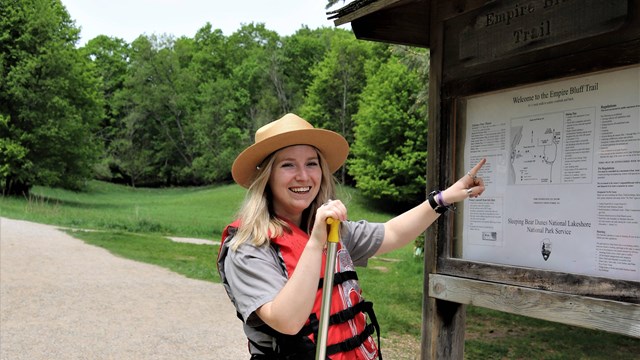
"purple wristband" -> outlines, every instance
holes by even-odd
[[[442,192],[438,192],[437,196],[436,197],[437,202],[442,206],[447,207],[450,205],[445,202],[442,195]]]

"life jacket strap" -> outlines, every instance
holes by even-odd
[[[343,272],[336,273],[334,274],[334,278],[333,285],[335,286],[343,283],[349,280],[356,280],[357,282],[358,278],[357,273],[354,271],[345,271]],[[318,289],[322,289],[323,288],[324,278],[321,278],[319,281]]]
[[[329,325],[340,324],[352,319],[359,313],[363,312],[369,314],[373,314],[373,306],[372,302],[367,301],[363,301],[351,307],[338,312],[330,316],[329,321]]]
[[[355,336],[345,340],[339,343],[328,346],[326,351],[327,355],[332,355],[340,352],[344,352],[352,350],[356,348],[362,344],[375,330],[374,324],[368,324],[363,331],[359,334]]]
[[[316,315],[312,313],[309,318],[310,322],[305,326],[295,335],[286,335],[278,332],[274,329],[265,324],[256,327],[257,330],[266,334],[276,339],[277,348],[273,349],[270,347],[261,346],[249,339],[250,343],[256,348],[266,355],[266,359],[289,359],[298,360],[313,359],[315,353],[316,345],[307,337],[313,333],[316,337],[318,332],[319,322]]]
[[[331,345],[327,347],[327,355],[331,355],[340,352],[348,351],[356,348],[362,344],[375,331],[377,335],[378,353],[379,360],[382,360],[381,347],[380,327],[373,309],[373,303],[369,301],[363,301],[353,306],[330,316],[329,321],[329,326],[343,323],[354,318],[357,313],[367,313],[370,322],[361,333],[355,336],[336,344]],[[314,317],[309,324],[304,327],[299,333],[308,335],[313,332],[316,339],[318,334],[318,319]]]

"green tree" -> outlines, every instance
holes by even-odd
[[[227,38],[220,29],[214,29],[209,22],[197,31],[194,40],[194,54],[190,66],[196,77],[198,82],[201,83],[222,78],[229,78],[231,70],[231,61],[229,58],[230,51]]]
[[[263,24],[247,24],[226,39],[220,30],[213,30],[209,23],[197,32],[195,40],[195,48],[191,71],[196,75],[197,89],[194,95],[196,100],[196,113],[194,119],[194,143],[198,153],[193,163],[194,172],[208,182],[227,181],[231,179],[230,168],[235,157],[250,141],[249,135],[256,126],[273,118],[286,101],[286,96],[279,96],[277,91],[282,89],[282,77],[278,62],[280,58],[274,58],[274,54],[280,45],[280,38],[275,32],[267,30]]]
[[[93,63],[93,72],[100,81],[100,92],[104,101],[104,116],[100,122],[100,128],[96,135],[104,146],[105,151],[97,168],[95,176],[100,179],[111,180],[115,177],[119,179],[119,159],[117,150],[123,143],[118,140],[129,137],[124,120],[124,115],[122,111],[126,102],[123,96],[124,83],[126,78],[129,61],[129,45],[122,39],[101,35],[89,41],[81,50],[84,56]]]
[[[213,30],[208,23],[196,33],[194,60],[192,66],[198,79],[196,129],[196,142],[199,154],[193,163],[195,171],[209,181],[230,181],[230,167],[236,155],[252,141],[251,136],[257,128],[287,112],[297,112],[305,98],[306,90],[313,78],[310,68],[318,64],[331,46],[331,39],[334,35],[334,29],[309,30],[306,26],[291,36],[282,38],[262,24],[246,24],[226,39],[219,30]]]
[[[417,72],[409,70],[407,66],[401,63],[397,56],[393,56],[370,76],[366,87],[363,91],[359,111],[354,117],[357,124],[355,128],[355,141],[352,147],[353,158],[349,160],[349,171],[356,181],[357,185],[368,197],[397,203],[412,204],[420,202],[424,199],[425,184],[427,119],[425,106],[416,103],[417,95],[425,85],[422,81]]]
[[[90,70],[90,63],[84,59],[75,47],[79,32],[60,0],[26,0],[22,1],[0,0],[0,164],[3,164],[0,181],[4,194],[26,194],[34,184],[80,189],[86,180],[92,176],[92,169],[100,150],[99,142],[94,141],[93,133],[102,114],[97,81]]]
[[[195,125],[195,141],[199,154],[193,164],[195,172],[207,182],[219,182],[231,180],[230,168],[235,157],[248,143],[250,137],[247,130],[246,118],[242,116],[242,96],[245,92],[238,92],[232,79],[221,78],[216,80],[204,83],[200,85],[199,100],[200,106]]]
[[[274,79],[273,76],[280,76],[279,63],[280,59],[275,53],[282,45],[279,35],[273,31],[266,29],[264,24],[251,24],[244,25],[229,37],[230,58],[233,64],[231,78],[236,87],[236,97],[242,101],[243,117],[248,120],[247,124],[249,133],[254,133],[257,128],[281,115],[284,109],[288,107],[285,94],[279,94],[276,88],[282,84],[275,84],[282,79]]]
[[[196,32],[194,44],[194,55],[191,64],[191,69],[196,78],[197,90],[195,94],[196,110],[194,117],[194,146],[197,152],[197,156],[193,162],[193,172],[207,183],[227,181],[231,178],[230,170],[234,157],[241,149],[242,145],[247,143],[248,136],[245,131],[246,127],[241,107],[244,91],[236,88],[231,76],[235,63],[229,58],[232,53],[228,40],[218,28],[214,30],[209,23]]]
[[[360,94],[366,84],[365,63],[373,64],[380,61],[386,56],[385,45],[359,41],[349,32],[337,28],[331,41],[331,47],[322,60],[311,70],[313,79],[308,89],[307,98],[301,110],[301,115],[320,127],[341,133],[349,143],[353,143],[353,122],[352,117],[358,110]],[[346,172],[344,168],[341,173],[342,181],[346,182]]]
[[[325,53],[330,49],[331,38],[333,37],[334,29],[328,28],[321,28],[312,30],[305,26],[294,34],[284,38],[282,47],[283,57],[283,72],[286,78],[286,89],[288,93],[290,111],[298,113],[307,95],[307,91],[313,80],[313,75],[311,71],[324,57]]]
[[[425,110],[427,109],[429,101],[429,86],[430,58],[429,51],[426,49],[418,48],[407,46],[396,45],[391,47],[391,52],[399,58],[402,63],[406,65],[411,72],[415,72],[419,77],[422,84],[416,96],[415,106]]]
[[[119,142],[119,154],[133,156],[128,158],[119,158],[123,169],[139,168],[141,163],[152,162],[142,167],[147,169],[149,164],[153,170],[148,172],[149,177],[140,177],[143,183],[169,185],[195,183],[199,181],[193,177],[192,165],[196,155],[193,145],[192,119],[194,110],[195,79],[189,68],[193,53],[193,40],[186,38],[176,40],[169,36],[158,37],[154,36],[141,36],[131,44],[130,62],[123,95],[127,101],[124,105],[124,119],[126,131],[130,140]],[[138,149],[150,150],[151,158],[148,154]],[[144,157],[145,160],[133,158],[137,156]],[[128,177],[134,177],[129,172]]]

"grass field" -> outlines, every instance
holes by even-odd
[[[231,221],[244,196],[244,189],[235,185],[195,188],[137,189],[95,181],[88,184],[87,191],[78,193],[36,186],[30,198],[0,198],[0,216],[80,229],[102,230],[89,232],[69,230],[72,235],[96,246],[104,247],[116,255],[165,267],[189,277],[215,282],[220,281],[215,268],[216,246],[178,243],[168,240],[165,236],[180,236],[219,240],[222,229]],[[475,307],[468,307],[465,352],[465,359],[637,359],[640,352],[640,340],[632,338],[558,324]],[[358,270],[365,297],[374,302],[384,338],[383,349],[388,349],[386,359],[413,359],[419,348],[421,317],[423,266],[422,259],[414,257],[412,248],[408,247],[379,258],[371,259],[368,267]],[[347,204],[350,218],[356,220],[384,221],[394,215],[376,210],[353,189],[343,187],[339,196]]]

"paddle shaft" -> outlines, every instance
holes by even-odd
[[[338,233],[340,221],[330,218],[326,220],[330,226],[330,230],[328,236],[327,252],[324,276],[322,293],[320,317],[319,321],[318,338],[316,342],[316,360],[326,360],[326,354],[328,331],[333,283],[339,238],[339,233]]]

